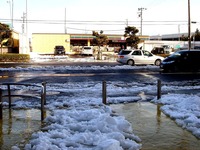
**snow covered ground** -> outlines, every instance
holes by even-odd
[[[102,104],[102,99],[101,95],[102,83],[92,81],[88,82],[84,82],[69,83],[71,82],[61,83],[55,83],[47,84],[47,95],[48,99],[46,108],[51,111],[51,115],[45,119],[47,126],[40,131],[33,134],[29,143],[25,145],[25,150],[72,150],[76,149],[87,150],[91,149],[100,150],[121,150],[125,149],[134,150],[141,149],[142,145],[139,137],[135,135],[130,123],[122,116],[120,116],[112,111],[110,107]],[[153,80],[146,83],[140,83],[136,81],[126,83],[118,81],[114,82],[107,82],[107,98],[109,103],[120,103],[144,101],[150,101],[156,104],[163,104],[161,108],[164,113],[174,119],[178,125],[184,129],[188,130],[197,137],[200,138],[200,94],[174,94],[177,90],[190,89],[196,90],[200,89],[200,82],[197,80],[195,85],[191,85],[190,81],[184,82],[173,82],[163,83],[162,89],[163,93],[168,93],[163,95],[160,100],[156,100],[156,84]],[[78,69],[115,69],[120,68],[138,69],[138,66],[135,67],[129,66],[102,67],[96,66],[81,67],[77,66],[72,68],[69,66],[62,67],[51,66],[47,67],[37,67],[23,68],[19,67],[15,68],[0,68],[0,71],[34,71]],[[41,104],[38,102],[19,100],[15,102],[15,108],[38,108]],[[154,66],[141,66],[144,68],[153,69],[157,68]],[[17,150],[20,148],[17,145],[12,147],[13,150]],[[12,90],[19,90],[19,86],[14,86]],[[23,91],[29,90],[24,87]],[[35,91],[40,90],[35,87]],[[4,106],[8,105],[5,101]]]

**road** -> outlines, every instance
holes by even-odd
[[[148,81],[155,80],[159,79],[164,82],[189,81],[192,84],[198,84],[197,82],[200,78],[200,73],[160,73],[158,69],[151,70],[151,69],[146,70],[142,69],[133,70],[127,69],[120,69],[122,68],[117,69],[103,70],[94,69],[90,68],[92,69],[82,70],[83,69],[77,70],[72,69],[68,70],[57,70],[51,71],[53,70],[37,71],[16,71],[18,72],[12,71],[0,71],[0,78],[1,82],[18,82],[39,83],[45,81],[49,83],[63,83],[63,81],[77,82],[86,81],[119,81],[128,82],[135,81],[145,83]],[[40,66],[44,67],[51,66],[55,66],[59,67],[64,66],[78,66],[83,67],[96,66],[101,66],[99,67],[107,66],[114,67],[119,64],[115,62],[84,62],[86,63],[79,62],[67,63],[42,63],[22,64],[24,63],[18,64],[6,64],[0,65],[1,69],[3,67],[7,68],[12,67],[22,67],[24,68]]]
[[[103,81],[121,81],[127,83],[135,81],[146,84],[151,84],[151,82],[154,82],[159,79],[163,82],[172,84],[175,82],[183,82],[188,84],[188,86],[197,85],[199,84],[198,80],[200,79],[200,73],[166,73],[164,74],[159,72],[159,68],[157,69],[129,69],[121,69],[124,67],[120,67],[117,69],[109,69],[110,68],[121,65],[115,62],[84,62],[86,63],[80,62],[62,62],[58,63],[48,62],[47,63],[15,64],[6,64],[0,65],[1,69],[3,67],[7,68],[12,67],[14,68],[19,67],[25,68],[36,67],[48,67],[52,66],[57,67],[63,67],[70,66],[72,69],[48,70],[43,71],[38,70],[38,71],[33,70],[25,71],[0,71],[0,82],[17,82],[36,83],[40,83],[44,81],[48,83],[59,83],[68,82]],[[106,66],[108,69],[93,69],[93,66],[97,66],[102,67]],[[73,67],[78,67],[76,66],[83,67],[87,67],[91,69],[77,69],[73,70]]]

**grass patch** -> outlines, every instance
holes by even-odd
[[[30,55],[28,54],[20,54],[9,53],[5,54],[0,54],[0,62],[29,62],[30,60]]]

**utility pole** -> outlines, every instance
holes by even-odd
[[[64,22],[64,26],[65,34],[67,34],[66,19],[66,7],[65,9],[65,13]]]
[[[128,26],[128,19],[126,19],[126,26]]]
[[[143,7],[139,8],[138,9],[139,13],[138,11],[138,17],[142,18],[141,19],[140,24],[140,35],[142,35],[142,29],[143,15],[143,11],[148,9],[146,8],[141,8]]]
[[[26,0],[26,19],[25,17],[26,21],[26,53],[25,51],[26,54],[30,52],[29,45],[29,37],[28,33],[29,35],[28,30],[28,0]]]
[[[188,48],[190,51],[191,47],[191,34],[190,36],[191,32],[191,26],[190,13],[190,0],[188,0]]]
[[[25,52],[25,48],[24,43],[25,45],[24,38],[25,34],[24,36],[25,30],[25,24],[26,14],[24,11],[23,13],[22,20],[23,18],[22,27],[22,36],[21,45],[21,49],[20,53],[24,54]]]
[[[14,5],[13,0],[12,1],[12,13],[11,18],[12,16],[12,22],[11,20],[12,24],[12,30],[14,28],[13,21],[13,16],[14,12],[13,14]]]

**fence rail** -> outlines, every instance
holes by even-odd
[[[106,105],[107,103],[107,86],[106,81],[103,81],[102,84],[102,103]],[[158,79],[157,82],[157,99],[160,99],[161,97],[161,92],[162,94],[161,88],[162,84],[161,86],[161,80]]]
[[[7,94],[3,94],[2,91],[1,87],[0,90],[0,120],[4,119],[3,118],[3,99],[4,97],[8,97],[9,109],[11,109],[12,100],[11,97],[32,97],[37,98],[41,100],[41,120],[44,120],[44,105],[46,105],[46,82],[42,82],[42,84],[41,85],[25,83],[1,83],[0,86],[7,86]],[[27,86],[25,87],[30,86],[37,87],[41,88],[40,96],[36,96],[32,95],[24,94],[21,95],[11,94],[11,87],[12,85]]]

